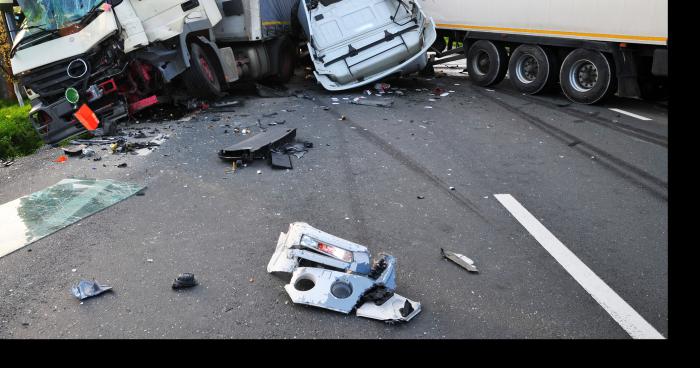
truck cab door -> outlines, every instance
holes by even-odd
[[[132,51],[140,47],[146,46],[150,43],[147,37],[141,21],[137,15],[130,1],[123,1],[115,7],[114,10],[118,20],[121,25],[123,30],[124,52],[127,53]]]

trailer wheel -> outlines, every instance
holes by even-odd
[[[507,71],[508,59],[505,48],[499,44],[494,44],[493,42],[484,40],[478,40],[472,44],[467,53],[467,69],[471,80],[477,85],[484,87],[499,83],[503,80]]]
[[[562,64],[559,77],[562,90],[566,97],[574,102],[585,104],[593,104],[600,101],[610,94],[614,92],[615,79],[611,62],[602,52],[583,49],[576,49],[567,55]]]
[[[210,58],[198,43],[192,43],[190,46],[190,66],[183,74],[183,78],[187,89],[190,95],[201,98],[208,99],[215,99],[222,96],[221,85],[215,67]]]
[[[528,94],[536,94],[542,91],[547,87],[553,85],[557,79],[557,72],[556,57],[552,52],[537,45],[528,45],[524,44],[517,47],[511,54],[508,71],[511,82],[518,91]]]

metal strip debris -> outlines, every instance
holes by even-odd
[[[446,258],[457,264],[465,269],[470,272],[478,273],[478,270],[474,264],[474,261],[467,257],[461,254],[452,252],[450,251],[446,251],[441,248],[441,255]]]

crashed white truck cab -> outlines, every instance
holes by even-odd
[[[326,90],[344,90],[359,87],[395,75],[409,74],[424,69],[428,63],[427,52],[436,39],[435,25],[432,18],[426,16],[421,7],[416,1],[392,0],[305,0],[307,6],[300,8],[299,18],[308,38],[308,48],[315,67],[315,76]]]
[[[290,38],[290,21],[297,0],[18,0],[14,3],[20,7],[25,18],[14,40],[11,55],[12,72],[31,102],[30,118],[38,132],[47,143],[54,143],[88,130],[97,134],[114,132],[117,122],[127,119],[138,111],[158,103],[169,101],[185,101],[194,97],[205,99],[216,99],[237,80],[270,78],[284,81],[292,75],[296,46]],[[9,27],[13,26],[14,19],[6,18]]]

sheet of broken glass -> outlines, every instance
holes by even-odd
[[[27,245],[123,200],[143,189],[140,185],[109,180],[83,179],[64,179],[58,183],[45,189],[17,199],[13,201],[0,205],[0,258]]]
[[[105,0],[17,0],[25,16],[26,22],[23,28],[40,28],[46,30],[54,30],[62,28],[74,22],[79,20],[89,13],[93,9]]]

